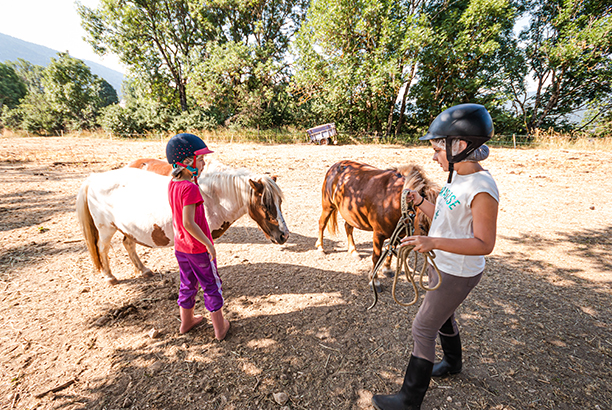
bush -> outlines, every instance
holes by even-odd
[[[64,115],[56,110],[47,100],[44,96],[33,94],[29,94],[23,99],[19,108],[23,115],[22,119],[21,128],[26,131],[41,134],[59,134],[59,132],[64,130]]]
[[[183,112],[179,115],[172,118],[172,121],[168,129],[173,132],[200,130],[213,130],[218,124],[214,117],[208,113],[199,109],[196,109],[189,112]]]
[[[21,109],[17,108],[11,109],[6,105],[4,105],[0,116],[0,126],[6,128],[13,130],[20,129],[22,124],[23,118],[23,114]]]
[[[144,131],[134,119],[133,112],[130,110],[123,108],[117,104],[112,104],[102,109],[101,111],[99,120],[100,124],[104,130],[118,136],[127,137],[132,136],[135,134],[140,134]]]

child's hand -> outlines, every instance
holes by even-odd
[[[412,202],[415,204],[423,203],[422,202],[422,197],[419,193],[419,192],[414,190],[410,190],[406,197],[407,201],[408,202]]]
[[[207,249],[210,256],[211,261],[215,260],[216,258],[216,248],[215,250],[214,246],[210,246],[212,247],[208,247]]]
[[[432,238],[425,236],[408,236],[410,237],[405,237],[401,239],[400,247],[407,246],[414,246],[414,250],[423,253],[428,252],[434,249],[434,244]]]

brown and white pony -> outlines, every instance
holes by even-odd
[[[348,252],[358,257],[353,237],[353,230],[356,229],[373,232],[373,247],[372,260],[375,267],[380,257],[384,241],[390,238],[401,216],[401,191],[407,188],[417,191],[429,201],[435,203],[439,187],[425,176],[423,169],[417,165],[408,165],[392,169],[382,170],[366,164],[345,160],[332,165],[327,172],[322,187],[322,211],[319,221],[319,235],[315,246],[323,252],[323,235],[326,225],[331,234],[337,233],[337,214],[339,213],[345,221],[345,228],[348,244]],[[415,235],[427,234],[431,221],[416,208]],[[390,271],[391,258],[385,261],[384,270],[387,275]]]
[[[172,215],[168,200],[167,189],[170,177],[134,168],[128,167],[92,175],[83,182],[77,197],[77,215],[85,237],[87,247],[96,270],[101,271],[110,284],[116,284],[117,280],[111,273],[108,260],[108,253],[112,236],[119,230],[124,236],[123,243],[137,271],[146,277],[152,275],[151,271],[142,264],[135,250],[136,244],[154,248],[173,246],[174,237],[172,225]],[[211,160],[197,180],[204,200],[207,219],[214,239],[218,238],[238,219],[247,213],[257,223],[268,239],[277,244],[283,244],[288,240],[289,232],[281,211],[283,194],[273,178],[266,175],[256,175],[246,169],[231,168]]]

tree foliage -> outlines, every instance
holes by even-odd
[[[81,61],[70,56],[66,53],[58,53],[58,59],[53,59],[43,72],[42,83],[46,100],[51,104],[53,110],[59,113],[63,121],[63,129],[86,129],[94,126],[98,109],[114,99],[109,94],[108,87],[112,88],[108,83],[105,89],[106,95],[102,93],[103,80],[91,73],[90,68]],[[114,101],[118,100],[115,92]]]
[[[261,0],[257,1],[245,0],[218,0],[205,7],[215,7],[223,18],[223,26],[218,38],[207,45],[204,59],[195,68],[194,80],[191,84],[192,93],[199,105],[209,108],[214,107],[224,119],[224,123],[252,127],[272,127],[285,124],[291,120],[288,108],[290,101],[287,94],[287,88],[291,75],[287,61],[290,41],[303,19],[308,2],[304,0],[285,0],[279,1]]]
[[[335,121],[347,130],[362,130],[381,133],[389,133],[390,125],[400,91],[403,87],[409,86],[412,80],[419,50],[428,40],[430,33],[425,21],[420,14],[421,2],[376,0],[361,0],[350,2],[339,0],[316,0],[311,4],[306,21],[298,34],[295,46],[297,57],[293,82],[294,93],[310,106],[316,115],[326,121]]]
[[[18,76],[14,69],[9,65],[0,62],[0,111],[5,104],[9,108],[14,108],[26,94],[27,90],[26,86],[22,80]]]
[[[117,94],[107,82],[94,75],[84,63],[61,52],[46,69],[22,60],[0,65],[0,100],[3,125],[48,133],[101,126],[108,131],[127,136],[159,131],[174,132],[226,127],[271,128],[290,126],[303,128],[334,121],[341,131],[385,135],[422,132],[436,115],[447,107],[464,102],[483,103],[492,114],[497,133],[534,132],[537,128],[589,129],[606,136],[612,97],[612,5],[602,0],[355,0],[102,0],[96,8],[77,5],[90,43],[98,53],[114,52],[129,69],[130,78],[123,91],[126,104],[117,105]],[[514,32],[517,18],[527,16],[530,24],[519,34]],[[572,124],[570,114],[587,109],[581,124]]]
[[[116,92],[110,84],[91,72],[90,68],[81,61],[70,56],[66,53],[58,53],[57,58],[52,58],[50,64],[45,68],[33,65],[28,62],[20,60],[10,65],[15,74],[15,79],[22,85],[25,96],[20,100],[20,104],[9,111],[3,109],[3,122],[9,127],[20,127],[28,131],[46,133],[57,133],[65,130],[88,129],[97,126],[97,118],[100,108],[118,101]]]
[[[133,75],[144,79],[150,84],[152,96],[169,105],[176,103],[182,111],[188,110],[188,99],[186,89],[195,62],[202,58],[202,52],[206,43],[216,37],[220,29],[219,20],[214,9],[206,8],[197,8],[195,2],[183,0],[102,0],[95,10],[79,4],[78,9],[83,25],[89,36],[88,41],[98,53],[103,54],[110,51],[118,55],[121,61],[129,67]]]
[[[529,70],[528,74],[535,84],[535,91],[532,96],[528,93],[524,82],[514,83],[514,106],[518,116],[522,119],[527,130],[532,131],[537,128],[554,126],[563,116],[581,109],[609,97],[612,91],[612,6],[608,1],[596,0],[546,0],[530,3],[531,17],[529,26],[521,32],[520,37],[525,46],[523,51]]]
[[[503,86],[507,74],[518,66],[516,48],[517,43],[511,34],[517,14],[517,7],[508,0],[461,0],[449,3],[441,0],[430,2],[425,9],[431,25],[432,33],[431,41],[423,50],[419,58],[420,62],[417,84],[412,88],[413,105],[412,110],[412,123],[422,126],[428,125],[438,113],[451,106],[461,103],[481,103],[491,110],[498,108],[506,102]]]
[[[28,94],[42,94],[44,91],[42,84],[42,73],[45,67],[32,64],[30,62],[23,59],[19,59],[14,62],[7,62],[15,71],[21,80],[26,86]]]

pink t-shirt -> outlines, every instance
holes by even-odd
[[[175,250],[180,252],[192,254],[203,253],[207,252],[206,246],[191,235],[183,226],[183,207],[189,205],[196,204],[195,213],[195,222],[202,230],[208,239],[213,243],[213,241],[209,226],[206,219],[205,210],[202,197],[198,186],[190,181],[171,181],[168,188],[168,196],[173,216],[174,242]]]

